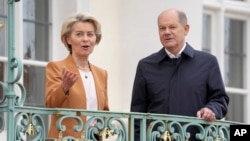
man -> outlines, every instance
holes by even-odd
[[[227,113],[227,108],[229,101],[229,97],[227,96],[218,63],[216,57],[208,53],[195,50],[186,42],[185,37],[188,35],[189,27],[185,13],[175,8],[170,8],[161,13],[158,18],[158,27],[160,40],[163,46],[161,50],[139,61],[134,82],[131,105],[131,112],[155,113],[164,114],[182,115],[187,116],[199,117],[211,122],[217,119],[222,119]],[[139,133],[139,122],[135,121],[135,140],[140,140]],[[191,138],[195,138],[192,134]]]

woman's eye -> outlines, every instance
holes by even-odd
[[[87,36],[89,37],[93,37],[94,35],[94,33],[88,33]]]
[[[80,33],[75,34],[79,37],[80,37],[84,34]]]

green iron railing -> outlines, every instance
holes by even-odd
[[[43,108],[23,106],[26,96],[26,92],[24,86],[18,82],[22,74],[22,63],[20,59],[15,57],[14,32],[14,3],[19,0],[8,0],[8,82],[0,82],[0,84],[3,90],[3,97],[0,101],[0,112],[5,114],[0,116],[0,134],[3,134],[3,130],[7,130],[6,141],[21,141],[25,140],[44,141],[48,140],[59,141],[88,141],[95,134],[102,136],[103,140],[130,141],[134,141],[134,127],[135,119],[140,120],[140,128],[141,132],[140,137],[140,141],[156,141],[157,138],[166,141],[174,140],[179,141],[184,141],[189,140],[190,135],[188,130],[191,126],[197,129],[196,138],[201,140],[210,141],[230,141],[230,124],[241,124],[239,123],[218,120],[214,122],[207,122],[201,119],[192,117],[158,114],[122,112],[100,111],[89,111],[78,109]],[[45,125],[45,120],[47,120],[50,115],[60,115],[60,118],[57,123],[58,130],[60,131],[57,139],[47,139],[47,133],[48,125]],[[66,128],[61,122],[69,117],[74,119],[79,123],[73,128],[77,132],[82,132],[81,138],[77,139],[70,136],[63,137],[63,132]],[[79,114],[85,116],[92,117],[85,123],[82,122],[78,116]],[[20,90],[20,96],[17,95],[14,88],[15,84]],[[94,126],[92,125],[93,121],[98,121]],[[0,24],[0,28],[4,28],[2,24]]]

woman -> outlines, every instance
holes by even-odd
[[[61,32],[61,39],[63,43],[69,52],[68,56],[64,59],[59,61],[53,61],[48,63],[46,67],[46,101],[45,105],[49,108],[66,108],[75,109],[98,110],[109,110],[108,102],[107,89],[107,80],[108,76],[107,71],[90,63],[89,60],[89,56],[93,51],[95,46],[98,45],[102,37],[101,32],[101,26],[99,22],[93,17],[84,13],[75,13],[64,21]],[[80,138],[81,134],[80,132],[74,132],[73,126],[77,125],[76,120],[72,119],[65,119],[62,124],[67,126],[66,132],[62,132],[62,136],[72,136],[76,138]],[[60,132],[57,130],[56,123],[59,116],[53,115],[51,117],[51,125],[48,134],[49,138],[58,138]],[[86,117],[80,116],[83,122],[86,122]]]

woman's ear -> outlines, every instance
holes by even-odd
[[[71,46],[71,39],[68,35],[66,38],[66,41],[69,46],[70,44]]]

